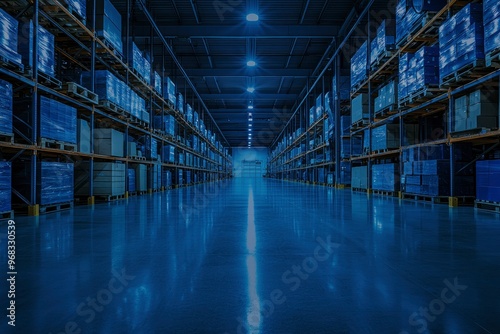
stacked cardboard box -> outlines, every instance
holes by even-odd
[[[453,131],[462,131],[479,128],[485,128],[494,129],[498,128],[499,105],[498,96],[498,92],[480,90],[476,90],[470,94],[455,99],[454,122]]]
[[[124,134],[114,129],[99,128],[101,129],[94,129],[94,152],[97,154],[109,156],[120,157],[124,157]]]
[[[368,185],[368,167],[366,166],[361,166],[357,167],[352,167],[351,173],[352,173],[351,183],[351,187],[353,188],[360,189],[367,189]]]
[[[351,124],[353,124],[363,119],[369,119],[369,98],[368,94],[361,94],[352,100],[351,105]]]
[[[395,49],[395,20],[384,20],[381,24],[377,30],[377,34],[375,38],[371,41],[371,49],[370,64],[373,65],[377,60],[379,56],[387,52]]]
[[[396,85],[396,81],[392,80],[386,85],[380,88],[378,95],[375,99],[374,104],[374,108],[375,112],[380,111],[387,107],[392,106],[396,103],[397,99],[396,96],[397,90]]]
[[[375,190],[394,192],[399,191],[400,177],[399,168],[399,164],[381,164],[377,165],[372,165],[372,188]]]
[[[94,190],[94,195],[101,196],[119,196],[125,194],[125,164],[120,163],[102,162],[94,162],[94,171],[93,178]],[[90,191],[89,189],[88,174],[89,167],[87,162],[80,162],[83,168],[78,170],[76,184],[82,184],[82,186],[78,188],[77,194],[82,195],[89,195]]]

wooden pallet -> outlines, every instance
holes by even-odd
[[[121,200],[125,199],[125,194],[121,194],[123,195],[97,195],[95,196],[95,200],[101,202],[109,202]]]
[[[500,48],[498,48],[494,50],[485,55],[485,61],[486,67],[490,67],[498,69],[499,67],[500,69]]]
[[[85,102],[87,102],[93,104],[99,104],[99,100],[98,95],[83,87],[73,82],[67,82],[62,85],[62,86],[61,90],[69,95],[80,101]]]
[[[22,64],[17,63],[13,61],[7,57],[0,55],[0,66],[10,69],[16,72],[23,73],[24,73],[24,65]]]
[[[128,159],[131,160],[142,161],[146,161],[146,158],[144,157],[133,156],[129,156]]]
[[[390,149],[386,149],[374,150],[370,153],[373,154],[381,154],[389,152],[396,150],[397,149],[392,148]]]
[[[374,194],[383,196],[392,197],[397,197],[399,196],[398,192],[391,191],[379,190],[375,190],[374,188],[373,193]]]
[[[0,142],[8,143],[13,144],[14,144],[14,134],[10,133],[6,133],[0,132]]]
[[[75,152],[77,151],[77,144],[68,143],[60,141],[44,138],[40,138],[40,147],[44,148],[48,148],[61,150]]]
[[[410,108],[418,105],[425,101],[430,100],[439,95],[444,93],[446,91],[436,86],[425,86],[418,90],[409,94],[409,95],[399,100],[399,107],[406,107]]]
[[[408,52],[413,52],[418,50],[422,46],[427,44],[430,45],[434,44],[438,40],[439,32],[439,28],[442,24],[446,18],[441,17],[437,18],[422,34],[415,38],[411,44],[410,41],[414,36],[418,32],[429,23],[430,20],[436,16],[437,12],[426,12],[423,16],[421,20],[417,21],[409,31],[407,38],[402,38],[399,42],[395,43],[398,48],[403,49]]]
[[[45,205],[40,205],[39,208],[41,214],[44,214],[52,212],[56,212],[71,209],[74,207],[74,203],[75,202],[71,201],[70,202],[66,202],[53,204]]]
[[[475,200],[474,205],[475,208],[478,209],[490,211],[498,213],[500,213],[500,203],[496,202],[485,201],[479,200]]]
[[[369,120],[365,119],[363,119],[351,124],[351,130],[354,130],[359,129],[365,127],[369,124]]]
[[[380,66],[386,63],[395,53],[395,45],[391,45],[393,46],[388,46],[389,50],[386,50],[379,54],[375,61],[371,64],[371,69],[373,72],[377,70]]]
[[[51,76],[39,71],[37,74],[38,76],[38,83],[40,83],[48,87],[55,88],[55,89],[60,90],[62,87],[62,82],[54,77]]]
[[[367,193],[368,191],[368,189],[358,188],[351,188],[351,191],[354,192]]]
[[[359,91],[364,84],[368,78],[366,75],[361,81],[357,83],[353,86],[351,88],[351,95],[353,95]]]
[[[453,87],[464,83],[469,82],[481,77],[485,74],[485,60],[479,59],[465,65],[461,68],[445,76],[440,78],[440,87]]]
[[[0,221],[3,220],[9,220],[14,219],[14,211],[12,210],[10,211],[0,212]]]
[[[472,129],[454,132],[450,133],[450,137],[453,138],[460,138],[472,136],[477,135],[485,134],[491,131],[492,131],[492,129],[486,128],[474,128],[476,129]]]
[[[121,118],[125,120],[129,119],[130,116],[131,115],[120,106],[110,101],[106,100],[100,100],[99,103],[99,107],[105,110],[121,116],[123,117]]]
[[[385,118],[392,115],[396,114],[399,112],[398,105],[394,104],[393,105],[387,106],[376,112],[375,113],[375,118]]]
[[[96,43],[96,52],[102,57],[100,58],[104,58],[109,61],[112,62],[117,58],[122,62],[123,62],[123,56],[121,52],[111,43],[102,36],[98,36],[99,40],[107,47],[105,49],[100,43]],[[110,55],[107,49],[112,52],[111,53]]]
[[[402,199],[409,200],[411,200],[423,202],[427,202],[435,204],[448,204],[449,202],[449,197],[447,196],[434,196],[436,197],[417,194],[406,193],[402,193]]]
[[[129,196],[140,196],[145,195],[149,192],[145,191],[134,191],[136,192],[131,192],[130,191]]]

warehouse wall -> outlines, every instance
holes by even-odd
[[[233,156],[233,171],[234,177],[261,177],[266,173],[266,169],[268,157],[269,152],[267,148],[232,148]],[[259,168],[251,168],[248,163],[245,167],[244,161],[254,161],[256,160],[261,161],[261,165],[260,173],[255,172]]]

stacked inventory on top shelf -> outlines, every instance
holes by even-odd
[[[8,62],[12,62],[21,67],[22,70],[22,58],[20,54],[18,54],[18,21],[5,12],[4,10],[0,9],[0,57],[4,59]]]

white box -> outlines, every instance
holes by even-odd
[[[139,191],[146,191],[148,190],[147,185],[147,167],[148,166],[140,164],[142,165],[135,165],[134,167],[136,175],[136,190]]]

